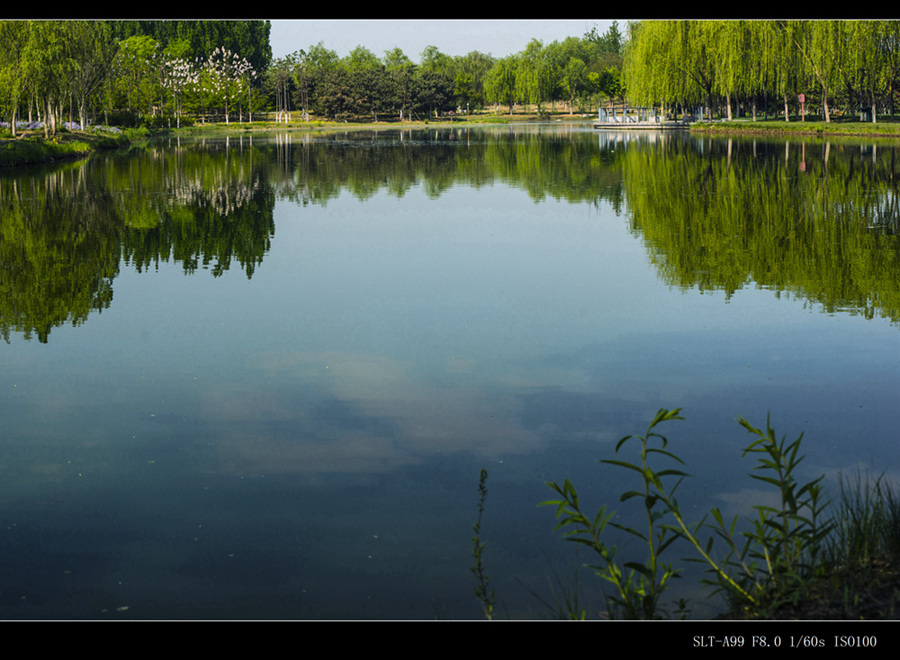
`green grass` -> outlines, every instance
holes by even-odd
[[[829,122],[816,118],[807,117],[805,122],[796,117],[792,117],[790,122],[772,119],[764,120],[739,119],[731,121],[718,121],[691,125],[691,131],[711,133],[724,133],[735,132],[779,136],[802,135],[862,137],[900,137],[900,121],[890,117],[879,118],[877,122],[862,122],[855,118],[836,118]]]
[[[862,566],[883,559],[900,557],[900,501],[892,485],[886,481],[883,475],[872,478],[858,472],[853,479],[842,475],[840,479],[840,491],[835,518],[837,522],[834,532],[828,540],[826,554],[828,562],[833,566]]]
[[[12,167],[44,163],[71,158],[83,157],[93,150],[88,143],[78,142],[57,143],[41,139],[28,138],[15,140],[0,140],[0,167]]]
[[[144,130],[127,130],[120,133],[114,133],[102,131],[80,132],[71,132],[63,130],[46,140],[42,132],[20,135],[15,138],[7,131],[0,135],[0,168],[10,168],[43,164],[58,161],[83,158],[98,150],[113,149],[129,145],[133,140],[146,134]]]

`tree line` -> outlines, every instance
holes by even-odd
[[[275,60],[267,73],[267,81],[279,119],[297,111],[306,119],[313,115],[331,119],[366,117],[425,118],[451,112],[472,112],[486,108],[514,112],[516,107],[527,106],[540,112],[549,104],[563,103],[570,111],[589,109],[601,97],[618,97],[624,92],[621,77],[622,35],[614,22],[606,33],[600,34],[595,27],[581,37],[572,37],[545,45],[533,38],[522,52],[499,58],[476,50],[462,56],[449,56],[434,46],[427,46],[416,63],[398,47],[380,57],[364,46],[359,46],[342,58],[321,43]]]
[[[587,113],[603,102],[627,102],[632,105],[661,106],[664,112],[686,112],[698,104],[731,120],[736,114],[790,117],[800,109],[818,112],[826,122],[838,114],[865,112],[874,122],[879,114],[895,115],[895,100],[900,82],[900,22],[872,20],[647,20],[628,22],[623,35],[615,21],[604,34],[595,27],[583,35],[545,44],[534,38],[522,51],[500,58],[478,51],[452,57],[429,45],[415,61],[398,47],[379,56],[360,45],[343,58],[321,42],[277,59],[272,58],[269,21],[0,20],[0,116],[15,135],[17,125],[42,126],[46,136],[54,134],[65,118],[82,126],[92,123],[160,126],[207,119],[227,122],[252,120],[254,112],[274,112],[277,122],[292,119],[423,119],[451,112],[491,111],[512,113],[520,109],[541,113],[550,108]]]
[[[269,21],[218,21],[0,20],[0,114],[15,136],[18,124],[41,125],[47,137],[56,133],[64,118],[83,126],[102,116],[102,123],[128,126],[140,121],[180,123],[182,116],[216,114],[228,121],[234,116],[250,119],[252,111],[265,105],[258,76],[270,65]]]
[[[623,69],[631,104],[662,107],[673,110],[698,105],[717,111],[729,120],[739,113],[756,118],[761,111],[765,116],[780,114],[788,121],[792,112],[814,109],[828,123],[838,114],[865,112],[874,123],[879,113],[895,115],[895,99],[900,83],[900,22],[889,20],[651,20],[628,23]]]
[[[475,50],[464,56],[450,56],[429,45],[416,63],[398,47],[380,57],[361,45],[344,58],[320,43],[273,61],[269,39],[270,21],[149,21],[127,20],[63,21],[0,21],[0,116],[15,134],[17,124],[40,122],[47,136],[54,134],[65,118],[84,126],[90,123],[176,125],[198,118],[252,120],[252,112],[273,111],[280,121],[292,113],[338,120],[352,118],[423,118],[453,111],[469,112],[489,107],[511,111],[522,105],[542,111],[547,104],[563,103],[571,111],[588,108],[602,95],[615,98],[624,92],[621,77],[623,38],[616,23],[603,35],[594,28],[584,35],[545,45],[534,38],[522,52],[499,59]]]

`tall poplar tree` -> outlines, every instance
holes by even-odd
[[[862,21],[857,20],[848,22],[848,41],[859,45],[849,52],[845,76],[849,102],[857,102],[860,107],[869,106],[873,123],[877,122],[877,103],[887,86],[887,67],[884,67],[886,51],[890,46],[885,34],[885,21]]]
[[[9,118],[10,129],[13,137],[17,135],[16,127],[19,105],[27,85],[25,57],[29,34],[29,24],[24,21],[0,21],[0,109],[5,109]]]
[[[66,26],[69,36],[67,45],[71,61],[70,80],[71,92],[77,101],[80,126],[86,127],[88,122],[88,105],[94,95],[100,90],[110,73],[118,46],[107,23],[99,21],[71,21]]]
[[[55,135],[71,64],[66,51],[67,35],[64,21],[29,21],[29,37],[24,52],[24,59],[27,78],[31,86],[32,94],[42,111],[45,138]]]

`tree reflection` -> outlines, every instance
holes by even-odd
[[[45,343],[53,326],[77,325],[111,305],[114,281],[123,263],[143,272],[169,261],[180,263],[186,274],[208,269],[217,278],[237,262],[250,279],[268,252],[274,235],[275,200],[301,205],[323,205],[345,193],[365,200],[382,191],[401,199],[415,189],[435,199],[456,185],[478,188],[501,184],[523,190],[536,203],[547,199],[577,204],[609,204],[617,215],[627,208],[630,227],[643,240],[662,280],[674,287],[724,291],[729,297],[745,286],[763,287],[813,303],[830,312],[841,310],[900,321],[900,260],[894,147],[854,142],[782,142],[643,133],[632,136],[548,126],[481,130],[465,128],[289,134],[254,139],[248,136],[182,143],[175,139],[131,153],[95,158],[82,163],[0,178],[0,331],[8,342],[12,331]]]
[[[763,287],[819,305],[827,312],[843,311],[900,322],[900,247],[898,225],[895,148],[855,143],[803,142],[773,143],[748,139],[670,141],[653,149],[629,149],[621,162],[631,226],[642,238],[663,280],[675,287],[724,290],[729,297],[745,286]]]
[[[206,267],[219,277],[235,260],[250,278],[268,250],[274,231],[274,194],[249,154],[228,148],[190,149],[168,147],[144,151],[140,156],[122,155],[0,179],[0,331],[8,342],[12,331],[45,343],[52,328],[65,324],[81,325],[91,312],[108,308],[113,298],[113,283],[123,259],[140,271],[170,259],[181,263],[187,274]]]

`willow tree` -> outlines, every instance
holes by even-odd
[[[508,105],[509,114],[513,114],[513,108],[516,98],[516,88],[517,56],[511,55],[497,61],[486,75],[484,85],[486,101],[493,103],[497,106],[502,105]]]
[[[671,56],[668,39],[675,32],[671,21],[643,21],[628,23],[629,38],[626,44],[623,62],[623,77],[627,84],[633,102],[645,105],[670,102],[679,97],[681,73]]]
[[[789,101],[795,97],[805,69],[798,49],[791,36],[794,32],[785,28],[783,22],[762,20],[707,21],[706,32],[713,54],[712,60],[716,68],[715,91],[725,97],[728,120],[732,119],[731,109],[733,98],[751,100],[754,120],[756,116],[756,99],[758,95],[779,94],[785,105],[785,117],[789,118]]]
[[[759,96],[763,97],[765,114],[768,115],[768,100],[770,96],[775,96],[779,81],[782,77],[778,62],[781,45],[784,41],[784,34],[778,27],[776,21],[754,21],[748,24],[748,39],[746,61],[747,90],[750,97],[753,119],[756,120]]]
[[[888,110],[891,115],[895,115],[894,110],[895,97],[900,87],[900,22],[891,20],[882,22],[881,34],[882,40],[880,49],[882,70],[885,79]]]
[[[549,62],[545,56],[542,42],[536,39],[532,39],[518,58],[515,83],[518,97],[526,104],[533,104],[537,106],[537,111],[541,113],[541,104],[549,98],[552,83],[551,68]]]
[[[850,44],[847,39],[848,31],[846,22],[841,20],[803,21],[792,20],[784,22],[785,29],[800,53],[801,59],[817,84],[821,95],[822,111],[825,122],[830,122],[831,113],[829,104],[835,87],[840,83],[844,65],[844,57],[851,46],[855,48],[857,44]]]
[[[711,111],[714,106],[714,93],[719,87],[717,80],[719,76],[719,62],[720,50],[717,46],[716,34],[721,29],[718,21],[678,21],[677,37],[680,48],[679,56],[683,59],[686,75],[701,92],[701,98],[705,99],[706,105]]]
[[[642,104],[679,102],[685,104],[704,102],[712,108],[716,77],[715,52],[711,46],[710,29],[706,21],[669,20],[665,21],[645,21],[630,25],[630,36],[626,51],[624,69],[626,85],[632,102]]]
[[[714,90],[724,97],[727,120],[732,121],[732,101],[749,92],[750,86],[748,59],[753,56],[750,53],[750,30],[746,21],[709,21],[704,24],[705,39],[712,56],[710,59],[714,66],[715,74],[712,81]]]
[[[485,94],[484,87],[486,75],[494,65],[495,59],[490,55],[476,51],[472,51],[463,56],[455,58],[457,94],[461,103],[465,102],[468,107],[482,108],[485,103]]]
[[[857,20],[847,23],[849,41],[858,45],[849,52],[846,70],[846,84],[849,97],[857,99],[861,108],[865,104],[871,108],[872,122],[877,122],[877,102],[887,88],[887,77],[886,56],[891,45],[886,33],[886,23],[882,21],[861,21]]]
[[[575,99],[578,93],[588,86],[587,67],[583,60],[576,57],[569,60],[562,71],[561,82],[562,89],[566,93],[570,115],[574,112]]]
[[[66,25],[69,35],[67,49],[72,63],[69,80],[72,95],[76,98],[81,127],[87,126],[87,111],[89,102],[102,87],[110,74],[118,47],[108,23],[103,21],[72,21]]]

